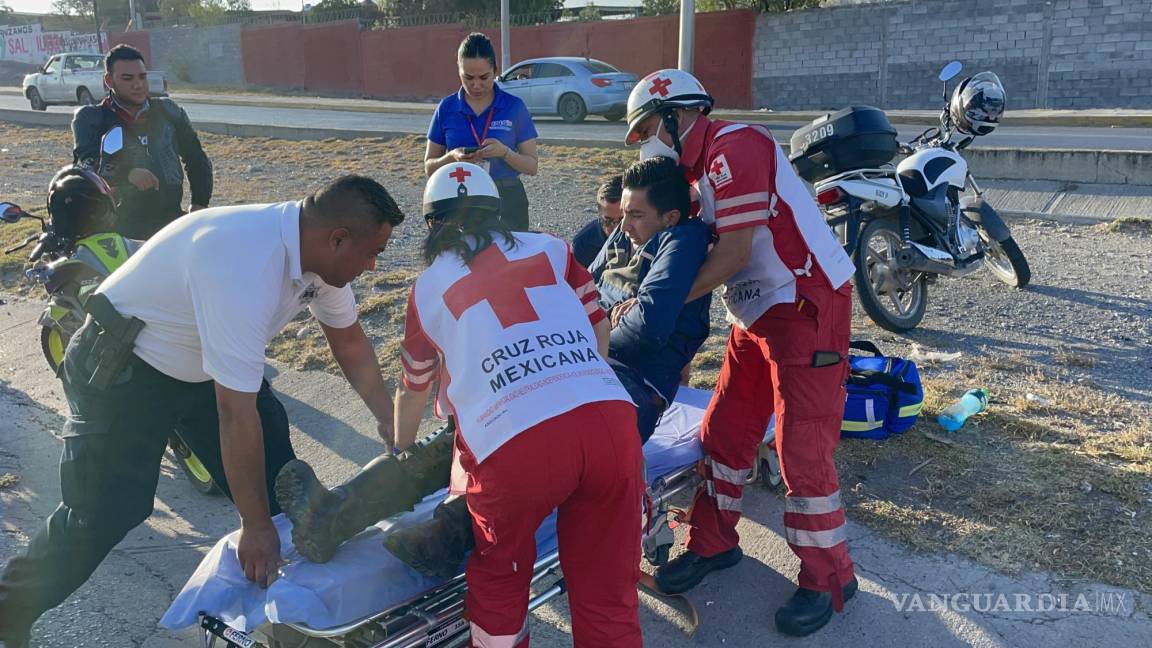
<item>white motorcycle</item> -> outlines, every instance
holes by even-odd
[[[993,131],[1003,109],[1003,90],[994,74],[985,72],[963,81],[948,101],[948,82],[959,74],[962,64],[952,61],[938,76],[944,83],[945,104],[938,127],[929,128],[907,144],[898,143],[895,132],[883,110],[856,105],[819,118],[792,135],[790,160],[801,177],[814,184],[818,203],[856,265],[856,289],[865,312],[882,328],[899,333],[915,328],[921,321],[927,307],[928,285],[941,276],[961,278],[985,266],[1002,282],[1013,287],[1025,287],[1031,276],[1029,265],[1002,218],[984,199],[961,153],[976,137]],[[908,156],[896,165],[891,164],[898,152]],[[962,136],[956,143],[951,140],[956,133]]]

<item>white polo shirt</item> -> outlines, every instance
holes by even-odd
[[[335,288],[326,284],[317,275],[301,271],[299,227],[300,205],[296,202],[216,208],[197,211],[180,218],[160,231],[101,285],[100,290],[122,315],[139,317],[146,324],[135,342],[135,355],[168,376],[188,383],[212,380],[231,390],[253,393],[258,391],[262,381],[266,346],[271,339],[306,306],[321,323],[334,328],[345,328],[357,322],[356,304],[350,287]]]

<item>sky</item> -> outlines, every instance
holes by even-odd
[[[1,0],[15,11],[33,13],[46,13],[51,12],[52,0]],[[298,0],[249,0],[254,9],[284,9],[299,10],[302,3]]]
[[[0,0],[8,5],[15,11],[31,13],[50,13],[53,0]],[[257,10],[274,9],[299,10],[305,1],[314,3],[318,0],[249,0],[252,8]],[[627,0],[621,1],[603,0],[601,4],[613,6],[623,6],[640,5],[639,0]],[[566,0],[565,6],[577,5],[582,6],[586,3],[579,0]]]

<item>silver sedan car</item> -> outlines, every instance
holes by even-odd
[[[625,116],[628,95],[638,79],[636,75],[623,72],[609,64],[595,59],[572,57],[550,57],[523,61],[514,65],[497,79],[500,88],[522,99],[532,115],[558,115],[567,123],[581,122],[588,114],[603,115],[608,121],[617,121]]]

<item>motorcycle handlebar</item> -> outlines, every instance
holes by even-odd
[[[9,254],[20,250],[26,247],[34,241],[36,241],[40,236],[40,234],[34,234],[26,238],[22,243],[18,245],[4,250],[4,254]]]

